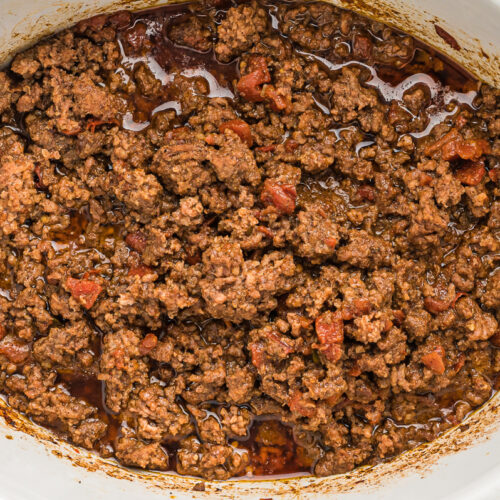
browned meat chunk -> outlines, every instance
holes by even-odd
[[[223,62],[227,62],[249,49],[259,41],[261,36],[264,34],[268,25],[268,14],[255,1],[249,5],[243,4],[229,9],[226,17],[217,29],[218,41],[215,47],[215,52],[218,58]],[[235,30],[235,25],[240,28]]]
[[[488,400],[498,387],[500,372],[500,197],[500,90],[474,81],[406,34],[325,2],[211,1],[179,3],[137,13],[100,14],[50,36],[17,55],[0,76],[0,396],[15,410],[70,441],[128,466],[193,475],[212,480],[307,472],[326,476],[381,462],[443,434]]]

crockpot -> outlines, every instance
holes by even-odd
[[[14,412],[0,398],[0,498],[7,500],[55,500],[64,499],[149,500],[162,498],[189,499],[195,498],[270,499],[329,498],[339,500],[406,499],[496,500],[500,498],[500,397],[498,393],[483,407],[471,415],[458,427],[446,433],[432,443],[406,453],[389,462],[334,477],[289,477],[277,479],[249,479],[221,482],[206,482],[169,473],[141,472],[124,468],[116,463],[58,440],[55,436]],[[335,5],[348,8],[401,29],[439,49],[481,79],[500,88],[500,0],[334,0]],[[90,16],[125,8],[133,10],[155,7],[168,2],[157,0],[0,0],[0,61],[7,63],[13,54],[49,34]]]

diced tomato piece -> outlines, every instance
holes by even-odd
[[[444,144],[441,150],[441,155],[442,159],[447,161],[451,160],[455,160],[459,158],[459,152],[462,144],[462,140],[463,139],[459,138],[448,142]]]
[[[128,274],[128,276],[137,276],[142,277],[148,274],[152,274],[152,269],[150,267],[143,264],[141,264],[137,266],[129,269]]]
[[[420,180],[419,182],[420,186],[426,186],[430,185],[433,179],[433,177],[428,174],[424,172],[423,171],[420,175]]]
[[[330,362],[336,362],[340,359],[342,352],[341,346],[344,339],[344,332],[343,319],[340,311],[333,312],[331,311],[327,311],[316,318],[315,325],[316,332],[320,344],[318,348]]]
[[[445,354],[444,350],[441,346],[437,346],[435,349],[427,354],[423,355],[421,360],[424,365],[430,369],[436,374],[441,375],[445,372],[445,367],[444,360]]]
[[[9,360],[11,362],[15,364],[20,364],[27,360],[29,356],[30,350],[29,345],[17,339],[5,339],[0,345],[0,354],[6,356]]]
[[[331,237],[325,239],[325,244],[329,247],[333,249],[336,247],[337,242],[335,238]]]
[[[461,141],[457,144],[455,149],[451,146],[446,146],[443,150],[443,159],[448,160],[460,158],[466,160],[478,160],[485,154],[491,153],[491,148],[489,143],[484,139],[470,139]],[[449,154],[446,153],[449,147]]]
[[[427,146],[424,152],[428,156],[432,155],[432,154],[441,150],[443,146],[450,142],[456,141],[462,139],[462,137],[456,128],[452,128],[448,133],[444,135],[431,145]]]
[[[471,186],[475,186],[479,184],[482,180],[486,174],[486,170],[484,166],[484,160],[478,161],[470,161],[458,169],[455,173],[456,178],[463,184]]]
[[[89,309],[93,306],[102,290],[102,288],[100,284],[90,280],[84,279],[77,279],[70,277],[66,280],[66,285],[73,297],[81,303],[84,308]]]
[[[274,205],[278,210],[280,212],[284,214],[292,214],[295,209],[295,202],[297,194],[295,186],[288,184],[281,184],[273,180],[267,179],[264,184],[264,188],[261,194],[261,201],[267,205]]]
[[[266,60],[263,56],[255,56],[250,59],[248,67],[249,73],[241,77],[237,84],[237,89],[243,98],[252,102],[261,102],[265,98],[261,95],[262,91],[262,85],[271,81],[271,79]]]
[[[254,366],[258,369],[263,365],[264,359],[264,346],[259,342],[255,342],[257,343],[253,343],[249,344],[249,348],[251,356],[251,361]]]
[[[357,192],[358,196],[364,200],[370,201],[374,201],[375,199],[375,191],[373,187],[369,185],[363,185],[358,188]]]
[[[138,231],[127,234],[125,241],[128,246],[139,253],[141,253],[146,249],[147,241],[145,236],[141,231]]]
[[[466,160],[477,160],[482,156],[491,152],[490,144],[484,139],[469,139],[465,140],[455,127],[433,144],[427,147],[424,154],[431,155],[436,152],[441,151],[441,155],[442,159],[447,161],[451,160],[455,160],[459,158]]]
[[[139,346],[139,351],[141,355],[145,355],[150,353],[156,346],[158,344],[158,340],[157,336],[151,333],[149,333],[140,341]]]
[[[250,148],[253,144],[253,138],[250,126],[244,121],[240,119],[235,119],[225,122],[220,125],[219,129],[222,134],[227,129],[231,130],[240,137],[241,141],[245,143]]]
[[[316,332],[320,341],[322,344],[331,343],[342,343],[344,338],[343,335],[343,322],[339,313],[337,312],[327,311],[316,318],[315,324]]]
[[[312,401],[305,398],[301,391],[295,389],[289,399],[289,408],[292,413],[297,413],[304,417],[312,417],[316,413],[316,409],[315,405]]]
[[[261,94],[262,90],[261,86],[263,82],[262,73],[259,71],[255,71],[246,75],[242,76],[237,85],[237,88],[242,97],[249,101],[254,102],[259,102],[264,100]]]

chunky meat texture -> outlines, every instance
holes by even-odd
[[[229,9],[228,13],[217,29],[218,40],[215,46],[215,52],[218,58],[223,62],[227,62],[247,50],[260,41],[261,36],[266,34],[268,23],[268,15],[266,11],[255,2],[249,5],[243,4]],[[239,29],[235,30],[236,25]]]
[[[400,32],[324,2],[211,2],[172,5],[145,13],[100,15],[50,37],[15,57],[9,69],[0,74],[0,390],[12,407],[75,443],[134,468],[169,470],[210,479],[307,471],[326,476],[385,460],[456,425],[491,396],[500,372],[500,199],[500,91],[468,79]],[[414,81],[410,89],[394,83]]]
[[[210,316],[236,322],[257,318],[258,314],[264,312],[269,312],[277,306],[277,297],[292,289],[297,282],[298,273],[292,257],[281,252],[272,252],[264,256],[261,261],[253,260],[244,260],[240,244],[232,242],[228,239],[221,238],[215,240],[211,246],[202,255],[204,277],[199,282],[202,295],[206,303],[206,309]]]

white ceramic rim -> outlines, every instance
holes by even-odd
[[[83,499],[131,500],[140,496],[145,499],[174,498],[281,498],[328,498],[357,500],[378,499],[433,500],[452,498],[456,500],[496,500],[500,498],[500,459],[499,398],[495,397],[483,408],[471,416],[464,425],[423,448],[404,454],[393,461],[373,468],[330,478],[304,478],[281,481],[206,482],[206,493],[192,491],[192,486],[201,480],[170,475],[129,471],[87,452],[58,441],[48,432],[9,412],[0,401],[0,411],[6,415],[6,420],[0,420],[0,480],[2,485],[0,497],[10,500]],[[344,6],[402,29],[440,49],[487,82],[500,86],[500,0],[380,0],[376,2],[365,0],[336,0],[332,3]],[[5,61],[20,48],[37,41],[40,37],[94,14],[124,8],[136,9],[156,6],[168,2],[156,0],[0,0],[0,61]],[[461,47],[460,51],[453,50],[435,31],[434,24],[438,24],[456,39]],[[15,429],[25,429],[30,435]]]

